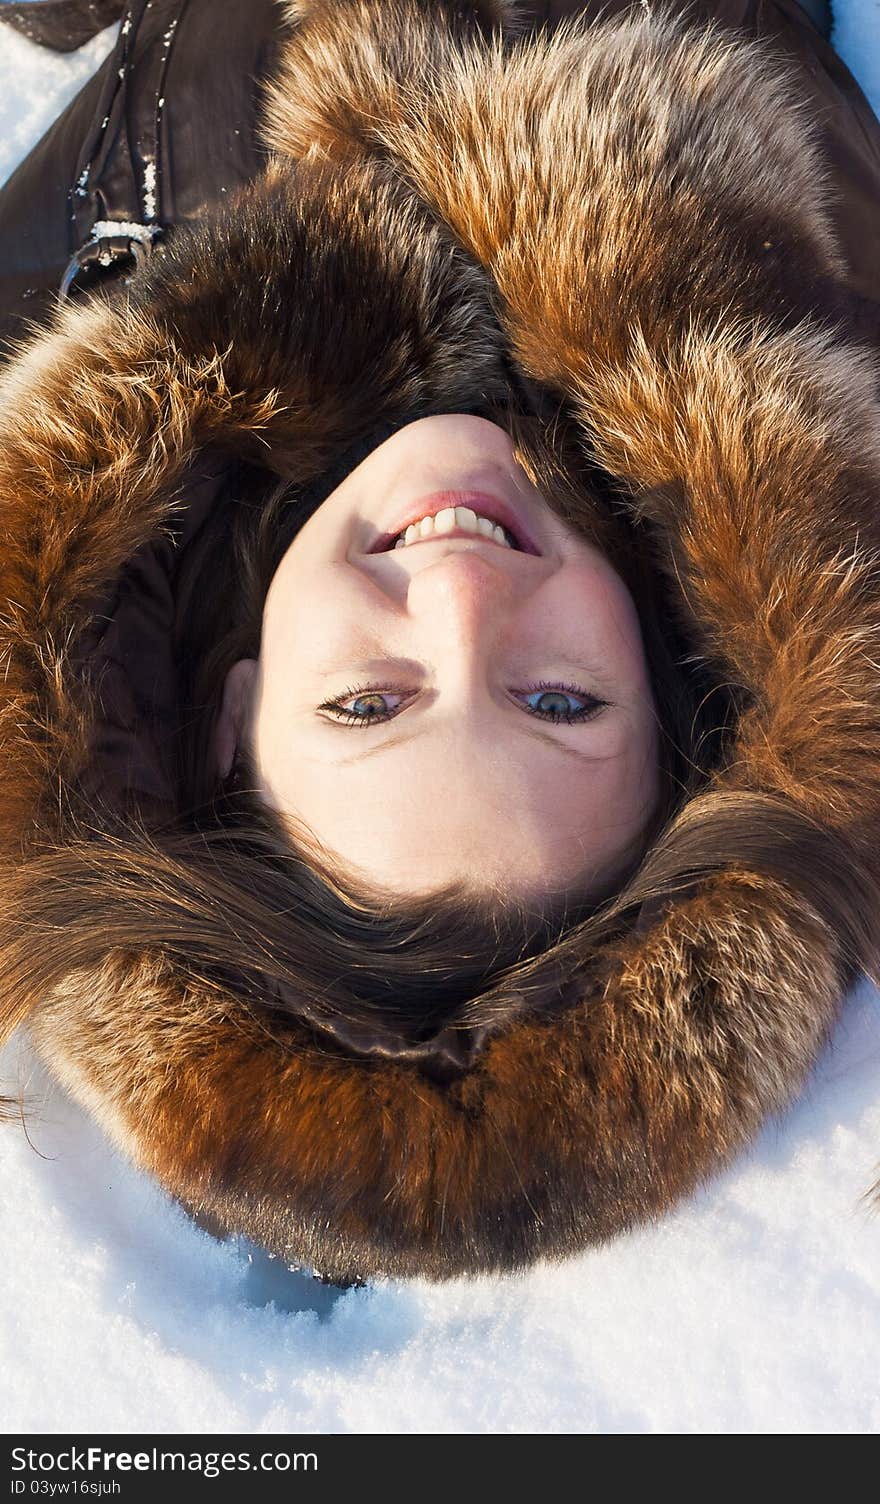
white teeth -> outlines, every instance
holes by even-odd
[[[454,530],[466,531],[489,538],[508,547],[514,547],[504,529],[487,518],[479,515],[471,508],[459,506],[454,508],[446,508],[431,516],[427,516],[409,525],[393,544],[394,548],[401,548],[432,535],[448,533]]]

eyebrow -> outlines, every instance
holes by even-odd
[[[405,734],[379,740],[361,750],[357,750],[347,756],[332,760],[333,766],[342,766],[363,761],[379,752],[411,742],[421,734],[417,729]],[[520,729],[522,734],[549,744],[567,756],[576,758],[581,761],[598,759],[591,757],[583,750],[561,741],[550,733],[539,729],[524,726]]]

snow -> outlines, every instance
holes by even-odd
[[[35,46],[18,33],[5,26],[0,34],[0,77],[3,87],[0,99],[0,184],[5,179],[92,75],[114,45],[118,27],[114,25],[101,32],[73,54],[60,54]]]
[[[6,1273],[0,1310],[0,1426],[5,1432],[300,1433],[873,1433],[880,1430],[876,1351],[880,1345],[880,1215],[866,1195],[878,1174],[880,1151],[880,1013],[875,990],[864,981],[850,995],[833,1040],[796,1107],[765,1129],[751,1152],[661,1223],[554,1267],[541,1263],[522,1277],[451,1282],[384,1282],[340,1294],[287,1271],[242,1241],[219,1243],[193,1225],[150,1179],[133,1169],[35,1063],[20,1035],[0,1058],[3,1083],[24,1085],[31,1104],[26,1135],[16,1123],[0,1130],[0,1265]],[[112,28],[70,58],[60,58],[0,31],[0,177],[7,173],[97,65],[113,41]],[[876,108],[880,109],[880,0],[838,0],[835,41]]]

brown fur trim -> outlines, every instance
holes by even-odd
[[[263,139],[271,151],[295,159],[329,149],[343,156],[367,143],[370,120],[390,120],[398,112],[402,92],[425,86],[431,78],[442,77],[449,60],[471,40],[480,35],[511,39],[525,31],[527,19],[514,0],[486,0],[464,5],[452,0],[346,0],[341,4],[327,4],[325,0],[286,0],[285,9],[296,30],[288,47],[283,50],[277,75],[267,97],[263,120]]]
[[[747,1141],[768,1111],[780,1110],[799,1088],[834,1015],[838,990],[833,948],[823,926],[772,886],[730,877],[689,902],[653,931],[639,951],[612,954],[604,987],[559,1021],[526,1024],[493,1043],[482,1065],[452,1089],[442,1089],[401,1067],[358,1063],[310,1050],[301,1037],[268,1034],[233,999],[188,989],[155,959],[109,963],[101,976],[73,976],[37,1014],[34,1040],[66,1086],[93,1111],[117,1143],[191,1206],[245,1232],[287,1259],[307,1262],[340,1279],[380,1273],[435,1276],[520,1267],[537,1255],[560,1256],[659,1212]]]
[[[518,0],[467,0],[464,4],[459,0],[416,0],[430,24],[440,24],[447,18],[450,25],[459,29],[464,36],[479,30],[489,33],[493,28],[515,28],[526,23],[521,17],[522,8]],[[290,22],[296,25],[341,15],[347,30],[357,33],[370,14],[364,7],[364,0],[279,0]],[[395,0],[390,0],[384,8],[397,38],[406,33],[412,17],[412,4],[409,0],[395,12]]]
[[[94,591],[169,514],[184,463],[201,443],[219,443],[301,480],[377,419],[504,388],[506,363],[572,404],[585,447],[625,488],[636,524],[652,530],[696,650],[742,690],[746,708],[716,788],[775,791],[861,853],[880,897],[880,554],[877,368],[837,321],[842,264],[823,207],[824,186],[806,120],[779,67],[747,42],[653,14],[514,41],[495,32],[462,36],[412,3],[354,5],[301,7],[266,119],[276,154],[265,177],[226,218],[179,244],[118,306],[67,314],[12,367],[0,389],[0,482],[4,519],[0,816],[7,851],[50,818],[53,777],[75,757],[78,730],[66,720],[66,652]],[[736,1151],[797,1092],[830,1027],[848,972],[830,924],[778,882],[733,870],[710,880],[604,952],[588,986],[576,969],[553,1017],[513,1024],[459,1081],[441,1089],[410,1069],[318,1051],[304,1029],[258,1023],[241,1000],[186,984],[156,955],[113,955],[98,976],[72,973],[33,1018],[34,1039],[53,1071],[134,1157],[191,1207],[329,1274],[449,1274],[520,1266],[538,1255],[559,1256],[660,1212]],[[340,320],[328,343],[324,309]]]

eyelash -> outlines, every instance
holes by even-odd
[[[405,694],[406,692],[387,685],[366,685],[350,687],[336,699],[323,702],[318,708],[331,714],[343,724],[350,726],[365,727],[387,722],[399,713],[403,706],[381,715],[359,716],[342,708],[344,701],[369,694]],[[588,694],[573,686],[541,681],[527,686],[525,694],[538,694],[545,692],[567,693],[590,703],[582,710],[559,715],[541,712],[526,706],[527,712],[537,718],[556,724],[571,724],[584,722],[592,719],[610,703]]]

